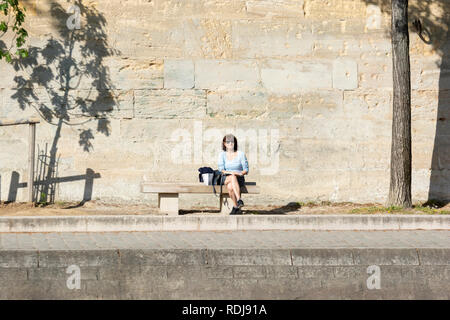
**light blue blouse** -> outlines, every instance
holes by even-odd
[[[218,169],[219,171],[226,170],[224,171],[240,172],[245,170],[245,171],[249,172],[248,162],[244,152],[240,151],[237,151],[238,153],[232,161],[228,160],[226,156],[226,152],[222,151],[219,156],[218,163]]]

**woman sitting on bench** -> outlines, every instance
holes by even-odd
[[[222,151],[219,156],[218,165],[218,169],[223,173],[227,175],[226,179],[224,183],[228,189],[228,192],[234,204],[234,205],[229,215],[242,214],[241,207],[245,205],[241,198],[241,193],[240,188],[246,185],[244,175],[248,174],[249,168],[247,159],[243,151],[237,151],[238,147],[237,140],[235,136],[231,134],[227,134],[223,139],[222,144]]]

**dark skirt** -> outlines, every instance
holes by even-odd
[[[238,183],[240,187],[244,187],[245,185],[245,180],[244,176],[236,176],[238,181]],[[228,176],[231,174],[226,174],[226,176]]]
[[[244,176],[237,176],[237,179],[240,187],[244,187],[245,185],[245,180]]]

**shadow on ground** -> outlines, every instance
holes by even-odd
[[[291,202],[283,206],[274,208],[269,210],[265,210],[253,209],[246,210],[245,207],[242,209],[243,215],[247,214],[270,215],[281,215],[297,211],[301,208],[300,204],[296,202]],[[213,210],[215,209],[201,209],[183,210],[179,209],[179,215],[193,214],[200,213],[220,213],[219,209]]]

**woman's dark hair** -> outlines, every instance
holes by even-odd
[[[233,138],[234,140],[234,151],[237,151],[238,147],[238,145],[236,137],[234,135],[228,134],[223,137],[222,146],[223,151],[226,151],[225,143],[227,139],[228,137],[228,139]]]

